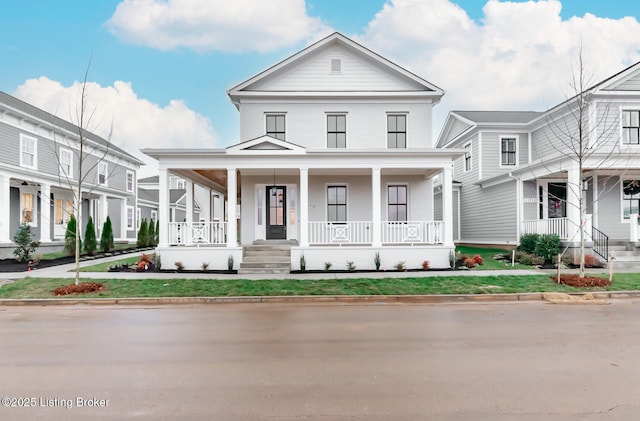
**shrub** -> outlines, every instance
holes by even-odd
[[[536,245],[535,250],[535,254],[545,259],[545,261],[552,261],[554,256],[557,256],[560,251],[561,247],[561,242],[559,236],[555,234],[543,234],[540,238]]]
[[[520,239],[520,245],[518,246],[518,250],[522,251],[528,254],[532,254],[536,253],[536,246],[540,239],[540,234],[523,234]]]
[[[180,272],[184,270],[184,264],[182,262],[178,261],[173,264],[175,265],[178,272]]]
[[[422,263],[422,269],[424,270],[428,270],[430,269],[430,265],[428,260],[424,260]]]
[[[300,270],[304,272],[305,270],[306,272],[306,260],[303,253],[302,255],[301,253],[300,260]]]
[[[476,264],[475,260],[472,258],[471,258],[468,257],[463,260],[463,264],[468,268],[473,268]]]
[[[518,260],[519,263],[530,266],[534,266],[543,264],[545,260],[544,261],[544,257],[527,254],[525,252]]]
[[[352,272],[356,270],[356,266],[354,262],[352,261],[347,261],[347,270],[350,272]]]
[[[376,251],[374,258],[374,262],[376,269],[376,271],[379,271],[381,264],[381,260],[380,255],[378,251]]]
[[[77,225],[76,220],[74,215],[72,214],[69,219],[65,233],[65,245],[64,250],[68,256],[74,256],[76,252],[76,229]],[[82,248],[82,243],[80,239],[80,251]]]
[[[203,262],[201,265],[201,267],[204,272],[208,271],[208,270],[210,263],[208,262]]]
[[[157,245],[155,239],[155,222],[151,219],[148,226],[147,241],[147,246],[148,246],[152,247]]]
[[[477,255],[474,255],[472,259],[473,259],[476,264],[481,265],[483,264],[483,259],[479,254],[475,254]]]
[[[405,261],[401,261],[395,264],[397,265],[394,266],[396,270],[401,271],[405,271],[407,270],[406,266],[406,262]]]
[[[233,271],[234,265],[234,259],[233,255],[229,255],[227,262],[228,270],[229,272]]]
[[[146,218],[142,220],[137,236],[137,246],[140,247],[147,247],[148,245],[147,240],[148,242],[148,225],[147,223]]]
[[[105,220],[101,234],[100,245],[101,250],[106,253],[114,249],[114,239],[113,235],[112,224],[109,216],[107,216],[106,220]]]
[[[18,246],[14,249],[13,254],[15,255],[18,262],[24,262],[28,260],[33,252],[36,250],[39,245],[39,241],[33,241],[32,236],[33,235],[30,230],[30,226],[27,224],[22,224],[18,229],[13,239],[14,243]]]
[[[95,227],[91,216],[89,216],[86,227],[85,231],[84,244],[84,251],[90,256],[94,255],[97,248],[97,242],[95,232]]]
[[[325,271],[329,271],[332,265],[332,263],[330,262],[325,262],[324,265],[324,269]]]

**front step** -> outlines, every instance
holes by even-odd
[[[296,243],[279,241],[281,242],[261,242],[256,244],[243,247],[243,259],[238,270],[238,274],[286,274],[290,273],[290,252],[291,246]]]

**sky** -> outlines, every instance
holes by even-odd
[[[0,6],[0,90],[75,123],[73,113],[79,84],[87,77],[91,107],[96,116],[88,128],[147,162],[153,162],[139,153],[140,148],[221,148],[240,142],[238,135],[238,113],[227,97],[226,91],[336,30],[446,91],[446,95],[434,109],[434,139],[451,110],[545,110],[571,95],[569,83],[581,47],[587,75],[594,84],[640,60],[640,11],[633,0],[541,0],[537,1],[467,0],[82,0],[4,0]],[[155,167],[147,164],[138,176],[154,175]]]

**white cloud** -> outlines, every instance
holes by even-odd
[[[192,110],[181,100],[173,100],[167,105],[163,107],[137,96],[130,83],[117,81],[111,86],[104,87],[90,81],[87,85],[87,106],[85,115],[93,114],[92,120],[83,126],[89,130],[109,140],[114,144],[148,163],[156,163],[138,151],[142,148],[174,148],[183,147],[185,139],[189,139],[191,148],[213,148],[217,146],[218,138],[208,118]],[[77,116],[80,82],[76,82],[67,88],[60,83],[44,77],[36,79],[29,79],[17,88],[14,95],[28,103],[45,110],[75,124],[79,121]],[[145,168],[144,173],[154,170]]]
[[[167,50],[184,47],[196,50],[215,50],[227,52],[251,51],[270,52],[303,40],[308,40],[328,31],[327,27],[320,19],[307,16],[305,0],[123,0],[117,7],[115,12],[107,23],[111,32],[127,42],[163,50]]]
[[[560,17],[562,4],[558,0],[518,2],[488,1],[483,8],[484,18],[478,22],[470,18],[465,11],[449,0],[390,0],[369,24],[365,33],[359,40],[369,47],[444,89],[447,93],[434,116],[437,130],[449,109],[522,109],[541,110],[555,105],[572,93],[568,84],[581,40],[588,74],[593,76],[591,82],[595,83],[640,60],[640,25],[635,18],[612,19],[600,18],[590,14],[565,20]]]

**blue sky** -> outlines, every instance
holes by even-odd
[[[73,84],[81,78],[91,60],[89,80],[94,83],[96,107],[103,114],[102,121],[114,121],[114,142],[132,152],[144,147],[221,147],[238,142],[237,112],[226,97],[226,90],[332,32],[337,30],[446,90],[447,94],[434,113],[434,137],[439,131],[447,112],[453,109],[543,109],[561,100],[580,38],[591,60],[594,82],[640,60],[640,11],[629,1],[578,0],[521,2],[454,0],[238,0],[56,0],[3,1],[0,7],[0,89],[68,119]],[[104,136],[104,126],[93,129]]]

